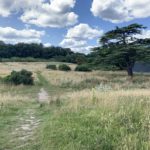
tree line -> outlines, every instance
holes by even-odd
[[[53,59],[57,61],[60,61],[74,63],[79,63],[85,60],[85,55],[80,53],[75,53],[69,48],[65,48],[52,46],[48,47],[44,47],[43,44],[31,43],[30,44],[26,43],[11,44],[7,44],[2,41],[0,41],[0,57],[1,59],[4,58],[10,59],[15,57],[18,58],[29,58],[27,57],[38,59]]]
[[[65,56],[73,54],[73,53],[69,48],[53,47],[55,46],[48,47],[44,47],[43,44],[31,43],[32,44],[23,43],[13,44],[15,45],[11,44],[5,44],[5,43],[1,41],[0,44],[0,57],[3,58],[20,57],[25,58],[25,57],[42,58],[47,59],[52,58],[56,56]]]

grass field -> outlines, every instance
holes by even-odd
[[[117,72],[95,71],[87,73],[70,71],[72,72],[53,71],[45,69],[47,62],[29,63],[0,63],[0,77],[3,77],[7,75],[13,70],[17,70],[26,69],[33,72],[35,83],[33,86],[22,86],[6,85],[1,80],[0,85],[0,150],[149,150],[150,148],[150,74],[135,74],[135,75],[132,81],[126,76],[126,72]],[[40,107],[38,95],[41,89],[42,88],[48,93],[48,98],[44,105]],[[73,64],[69,64],[73,70],[76,66]],[[57,65],[60,63],[52,63]]]

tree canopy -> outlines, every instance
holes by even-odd
[[[74,54],[73,53],[70,49],[66,48],[56,47],[53,46],[49,47],[45,47],[41,44],[31,43],[32,44],[20,43],[14,45],[10,44],[5,44],[4,42],[0,42],[0,57],[3,58],[20,57],[27,57],[40,58],[44,58],[46,59],[51,58],[55,56],[65,56],[70,54]]]
[[[150,39],[142,39],[138,38],[138,34],[139,36],[145,28],[143,25],[137,24],[131,24],[131,25],[124,27],[117,27],[113,30],[109,31],[103,35],[100,39],[100,42],[101,46],[93,49],[93,54],[97,55],[95,62],[97,61],[99,63],[110,64],[114,66],[118,67],[121,69],[126,69],[128,73],[129,76],[133,76],[133,72],[132,70],[134,65],[136,61],[150,61]]]
[[[56,47],[53,46],[49,47],[44,47],[43,44],[32,43],[30,44],[25,43],[11,44],[6,44],[2,41],[0,41],[0,58],[7,58],[9,59],[13,57],[21,58],[25,58],[29,57],[33,58],[48,59],[53,59],[57,61],[61,61],[73,63],[77,63],[82,60],[79,59],[83,59],[84,61],[85,55],[80,53],[75,53],[68,48]]]

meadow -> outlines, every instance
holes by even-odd
[[[68,64],[73,70],[69,72],[45,69],[47,64],[54,64],[59,65],[59,62],[29,62],[31,63],[24,62],[20,63],[14,62],[4,62],[0,64],[0,77],[2,78],[8,75],[13,70],[18,71],[22,69],[26,69],[33,72],[33,76],[35,81],[34,85],[30,86],[18,85],[20,86],[9,85],[5,84],[0,78],[0,150],[149,150],[150,148],[150,74],[135,74],[132,80],[126,76],[126,72],[120,71],[115,72],[107,71],[77,72],[73,71],[76,65],[72,64]],[[48,98],[44,105],[40,107],[38,95],[42,87],[48,95]]]

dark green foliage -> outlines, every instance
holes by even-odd
[[[57,70],[57,66],[56,65],[52,65],[50,64],[46,66],[47,69],[56,70]]]
[[[33,85],[34,80],[33,82],[32,72],[28,71],[23,69],[24,70],[22,70],[18,72],[16,71],[12,71],[11,74],[4,78],[4,81],[7,83],[11,83],[17,85],[23,84],[24,85]]]
[[[66,62],[73,63],[82,64],[87,62],[87,58],[85,54],[78,53],[74,53],[70,55],[67,55],[63,61]]]
[[[68,65],[64,64],[60,64],[62,65],[59,65],[59,70],[64,71],[71,71],[71,69]]]
[[[93,71],[88,67],[90,66],[84,65],[78,65],[75,69],[75,71],[86,72],[88,72]]]
[[[67,48],[55,47],[53,46],[49,47],[45,47],[41,44],[31,43],[32,44],[20,43],[14,45],[10,44],[5,44],[4,42],[0,42],[0,58],[11,58],[13,57],[26,58],[30,57],[35,58],[48,59],[58,57],[60,56],[64,58],[68,55],[74,54],[71,50]]]
[[[49,47],[45,47],[41,44],[31,43],[32,44],[20,43],[14,45],[10,44],[7,44],[1,41],[0,42],[0,62],[11,61],[23,62],[28,61],[30,62],[39,61],[49,60],[56,61],[64,62],[75,63],[81,64],[86,62],[87,59],[85,54],[77,53],[75,53],[68,48],[55,47],[53,46]]]
[[[82,64],[87,62],[87,56],[85,54],[77,53],[71,53],[73,54],[69,54],[66,56],[56,56],[49,60],[53,61],[64,62],[71,63]]]
[[[105,34],[100,40],[100,42],[102,46],[94,48],[92,54],[88,55],[93,59],[93,62],[92,63],[96,65],[100,64],[104,66],[116,66],[118,69],[123,70],[127,70],[129,76],[133,76],[133,72],[132,70],[134,65],[136,61],[148,61],[148,60],[150,57],[150,39],[140,39],[134,38],[135,35],[140,34],[143,29],[145,29],[146,28],[141,25],[137,24],[131,24],[131,25],[124,27],[119,28],[118,26],[116,29],[115,29],[106,33]]]

